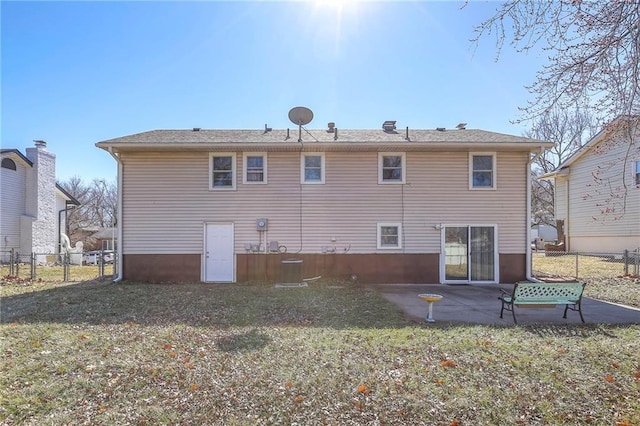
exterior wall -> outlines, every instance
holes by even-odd
[[[58,230],[58,217],[56,209],[55,180],[55,155],[42,148],[28,148],[26,152],[27,156],[33,163],[33,169],[28,173],[26,190],[27,198],[27,215],[35,218],[32,224],[32,251],[38,253],[52,253],[57,252]]]
[[[632,250],[640,247],[640,188],[634,184],[632,162],[640,160],[640,149],[635,145],[630,151],[628,141],[604,141],[592,147],[570,166],[570,174],[565,184],[564,178],[557,180],[557,186],[566,185],[568,194],[559,192],[556,196],[559,205],[567,205],[566,229],[568,250],[597,252],[608,251],[620,252],[626,249]],[[631,155],[627,158],[628,151]]]
[[[120,158],[123,164],[123,233],[124,279],[132,279],[137,255],[146,255],[147,260],[160,255],[200,257],[203,251],[205,222],[233,222],[235,230],[235,251],[237,255],[237,279],[242,280],[242,262],[252,257],[244,246],[274,240],[285,246],[289,257],[316,254],[318,259],[339,259],[365,254],[367,267],[357,269],[369,270],[382,258],[397,256],[399,260],[388,261],[396,267],[416,255],[428,255],[412,259],[420,264],[425,261],[435,278],[420,272],[412,272],[399,276],[396,282],[414,282],[412,277],[420,277],[421,282],[438,282],[438,260],[441,249],[441,224],[498,224],[498,249],[500,256],[524,256],[527,242],[526,197],[526,167],[529,152],[497,152],[497,191],[469,191],[468,152],[406,152],[406,185],[378,185],[378,152],[326,152],[325,185],[301,185],[299,152],[268,152],[268,184],[242,184],[243,157],[241,152],[236,153],[236,191],[209,191],[209,152],[123,153]],[[401,223],[403,227],[403,248],[394,250],[377,250],[377,222]],[[268,231],[260,233],[256,230],[256,218],[268,218]],[[323,246],[335,249],[336,255],[321,255]],[[277,262],[277,255],[269,255],[268,260]],[[319,264],[320,260],[309,261],[309,265]]]
[[[13,249],[19,252],[21,251],[20,241],[21,239],[21,217],[25,212],[25,207],[26,177],[27,169],[21,162],[15,161],[16,165],[16,170],[11,170],[0,167],[0,179],[2,186],[0,193],[0,246],[2,251],[9,251]]]

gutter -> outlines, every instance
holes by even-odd
[[[540,282],[542,281],[532,276],[532,263],[531,240],[530,224],[531,218],[531,206],[532,190],[531,169],[531,165],[542,155],[545,150],[545,146],[540,146],[540,151],[532,158],[527,163],[527,168],[526,170],[527,174],[526,197],[526,219],[525,217],[526,228],[526,280],[533,282]]]
[[[116,160],[118,166],[117,177],[118,201],[117,224],[118,240],[117,238],[119,250],[118,249],[119,258],[117,264],[117,275],[112,282],[117,283],[123,279],[123,265],[122,246],[123,248],[122,239],[122,212],[123,208],[122,199],[123,199],[122,192],[122,183],[123,165],[118,156],[113,153],[113,147],[109,147],[108,150],[109,154]]]

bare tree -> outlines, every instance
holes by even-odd
[[[498,55],[507,41],[519,51],[526,51],[537,45],[549,52],[549,63],[538,72],[536,81],[528,88],[535,98],[522,108],[525,119],[534,118],[555,108],[568,109],[577,103],[586,102],[603,119],[610,121],[619,116],[639,114],[640,58],[640,2],[636,0],[616,1],[572,0],[541,1],[537,0],[509,0],[502,3],[493,16],[485,20],[475,30],[476,36],[473,41],[477,42],[484,36],[495,35]]]
[[[554,147],[546,151],[536,159],[532,171],[533,176],[532,183],[532,218],[533,224],[544,224],[556,227],[554,212],[554,186],[552,181],[536,179],[540,175],[551,172],[578,149],[598,131],[596,119],[588,112],[577,107],[571,110],[563,110],[555,109],[533,120],[532,130],[524,133],[527,137],[555,142]]]
[[[117,187],[115,182],[108,182],[103,179],[95,179],[89,184],[85,184],[80,176],[73,176],[66,182],[58,182],[62,187],[82,204],[77,208],[70,210],[67,219],[70,239],[73,245],[78,241],[83,241],[85,249],[93,250],[96,242],[89,238],[91,234],[101,228],[114,226],[117,212]]]

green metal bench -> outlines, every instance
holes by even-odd
[[[578,312],[583,323],[585,322],[583,316],[581,306],[582,296],[586,283],[579,282],[557,283],[546,283],[516,282],[511,293],[502,290],[502,295],[498,297],[502,303],[500,318],[503,318],[503,312],[506,310],[512,312],[514,323],[517,323],[515,312],[515,307],[524,308],[533,308],[554,307],[557,305],[565,305],[563,318],[567,319],[567,313],[568,309]]]

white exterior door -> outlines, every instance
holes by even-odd
[[[207,223],[205,226],[204,268],[204,282],[234,282],[235,261],[234,248],[234,228],[233,223]]]

